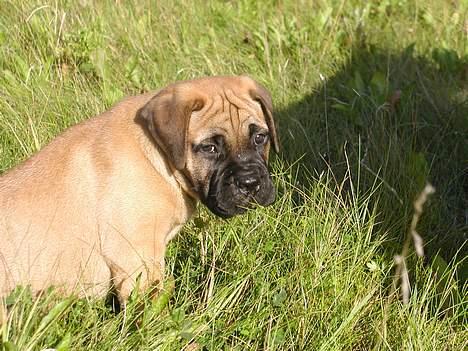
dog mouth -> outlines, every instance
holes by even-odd
[[[217,172],[214,172],[210,180],[207,193],[202,202],[216,215],[223,218],[228,218],[245,213],[248,210],[258,206],[270,206],[275,200],[276,192],[266,165],[264,163],[257,162],[243,165],[231,164]]]

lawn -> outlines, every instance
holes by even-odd
[[[27,289],[18,289],[6,301],[10,308],[10,318],[1,328],[1,344],[4,350],[204,350],[463,350],[468,348],[468,156],[468,1],[430,0],[188,1],[12,1],[0,0],[0,174],[30,156],[65,128],[108,109],[121,98],[161,87],[173,81],[209,75],[249,74],[272,92],[283,152],[271,158],[271,167],[279,194],[275,204],[227,221],[215,217],[200,205],[194,218],[170,244],[167,260],[167,288],[153,304],[146,296],[134,296],[126,310],[115,314],[103,300],[59,296],[52,290],[33,300]],[[406,261],[410,285],[409,302],[402,302],[393,256],[400,254],[414,214],[414,200],[428,182],[437,190],[427,201],[416,229],[425,241],[424,257],[418,257],[410,243]]]

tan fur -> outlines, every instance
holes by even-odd
[[[120,301],[124,304],[135,284],[136,277],[141,274],[140,290],[163,279],[166,245],[194,212],[197,196],[191,188],[191,178],[202,179],[205,169],[188,147],[181,151],[185,164],[184,169],[177,169],[172,156],[159,139],[153,140],[150,133],[137,118],[140,109],[151,104],[158,92],[154,92],[124,100],[108,111],[68,129],[33,157],[0,177],[0,295],[5,296],[18,284],[29,284],[35,293],[53,285],[67,292],[77,292],[83,295],[105,295],[113,282]],[[266,126],[267,122],[262,112],[262,106],[249,98],[249,92],[259,87],[248,77],[216,77],[179,83],[164,89],[178,94],[179,102],[202,98],[205,107],[188,115],[187,145],[202,139],[219,128],[225,134],[233,148],[242,149],[240,136],[246,133],[247,121],[254,120]],[[183,130],[171,131],[173,138]],[[171,130],[170,122],[163,131]]]

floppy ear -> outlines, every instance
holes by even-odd
[[[255,82],[255,88],[249,91],[252,98],[260,103],[270,134],[272,145],[276,153],[279,153],[280,148],[279,141],[275,124],[272,113],[273,109],[272,99],[270,93],[261,85]]]
[[[189,122],[192,112],[202,109],[204,103],[204,99],[195,93],[189,93],[186,91],[178,91],[176,87],[168,87],[157,94],[144,106],[138,112],[141,117],[147,124],[148,128],[156,142],[166,155],[173,163],[176,169],[181,170],[185,168],[188,143],[187,138]]]

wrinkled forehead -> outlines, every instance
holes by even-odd
[[[252,124],[260,129],[268,129],[260,104],[252,99],[249,95],[235,92],[229,89],[225,89],[217,94],[209,96],[203,108],[193,113],[190,119],[189,130],[189,136],[193,143],[198,143],[205,139],[218,135],[222,135],[226,138],[231,140],[235,138],[244,137],[250,134]]]

